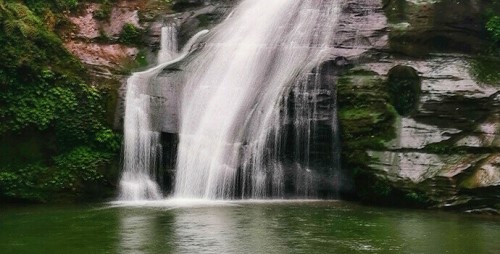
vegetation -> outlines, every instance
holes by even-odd
[[[369,150],[381,150],[385,149],[385,143],[395,137],[395,131],[393,125],[397,116],[396,112],[390,103],[390,98],[386,88],[386,82],[375,73],[362,70],[351,70],[341,76],[337,84],[338,91],[339,121],[342,143],[342,161],[343,167],[350,169],[356,188],[358,198],[367,201],[377,201],[389,198],[392,194],[392,188],[387,182],[377,178],[371,173],[369,173],[368,165],[372,159],[367,152]]]
[[[105,21],[109,20],[109,19],[111,16],[112,8],[112,4],[113,0],[102,0],[101,3],[102,1],[100,8],[93,13],[94,18],[98,20]]]
[[[123,27],[121,32],[119,36],[119,42],[120,42],[127,45],[139,45],[143,44],[143,35],[144,31],[142,29],[138,28],[132,24],[128,23],[126,23]]]
[[[385,82],[372,73],[368,73],[356,71],[348,73],[339,79],[338,84],[339,112],[339,118],[343,141],[343,150],[347,152],[360,151],[364,151],[368,149],[377,150],[384,148],[384,142],[394,138],[394,129],[393,124],[397,114],[391,104],[389,103],[390,99],[385,87]],[[352,162],[360,161],[357,158],[353,158]]]
[[[492,39],[494,43],[498,45],[499,42],[500,44],[500,1],[496,0],[492,0],[490,6],[486,9],[485,14],[485,21],[486,19],[485,27]]]
[[[500,16],[496,16],[496,15],[490,18],[486,24],[486,28],[487,30],[490,34],[492,38],[496,43],[500,42]]]
[[[24,4],[18,1],[0,1],[0,44],[2,45],[0,71],[0,150],[5,152],[0,160],[0,199],[8,199],[38,201],[46,201],[62,193],[77,195],[87,183],[103,180],[102,166],[112,160],[119,150],[120,137],[109,129],[105,121],[105,101],[109,93],[87,84],[88,80],[85,70],[78,60],[66,51],[56,32],[59,22],[56,13],[77,7],[78,1],[55,1],[25,1]],[[27,133],[36,138],[24,140]],[[32,149],[17,149],[20,147],[31,147]],[[53,20],[52,24],[46,20]]]
[[[484,84],[493,85],[500,85],[500,72],[497,70],[500,70],[500,59],[494,57],[486,56],[478,56],[470,61],[470,71],[472,75],[478,81]]]
[[[105,184],[102,167],[107,165],[113,158],[113,153],[103,153],[92,148],[88,147],[77,147],[67,153],[53,157],[53,165],[44,165],[41,163],[37,163],[17,168],[4,168],[0,173],[0,190],[3,198],[18,200],[42,201],[48,201],[55,198],[60,199],[62,195],[72,199],[83,191],[88,183],[94,183]]]

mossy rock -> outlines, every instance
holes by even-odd
[[[470,72],[473,77],[480,83],[500,87],[500,58],[496,57],[484,56],[478,56],[470,60]]]
[[[389,101],[391,101],[386,79],[373,71],[361,69],[351,69],[338,78],[338,115],[342,147],[342,164],[344,168],[349,169],[354,178],[358,198],[364,201],[374,203],[389,203],[394,192],[390,182],[374,175],[369,166],[373,159],[368,154],[368,150],[385,150],[387,142],[395,138],[394,122],[397,117],[397,113]]]
[[[396,115],[394,110],[389,102],[390,98],[386,88],[386,84],[383,78],[370,71],[358,70],[351,71],[339,78],[338,85],[339,125],[340,124],[342,139],[345,147],[356,147],[356,149],[367,149],[373,145],[380,147],[381,140],[388,140],[394,137],[394,130],[393,125]],[[364,148],[361,144],[368,145]]]
[[[490,1],[482,0],[484,1],[467,0],[463,1],[430,1],[386,0],[384,3],[385,11],[391,28],[389,44],[392,51],[403,54],[416,57],[421,57],[433,52],[461,52],[468,53],[481,52],[490,44],[485,25],[486,20],[484,14],[495,4]]]
[[[419,102],[421,90],[421,81],[419,76],[416,70],[411,67],[399,65],[394,67],[389,71],[388,76],[387,84],[389,93],[391,99],[391,103],[399,114],[404,116],[409,114],[416,110]]]

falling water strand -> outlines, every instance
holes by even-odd
[[[162,47],[159,53],[157,66],[142,72],[135,72],[127,81],[127,89],[125,101],[124,134],[124,147],[123,170],[120,182],[120,200],[133,200],[156,199],[162,198],[161,190],[156,180],[161,162],[162,147],[160,142],[161,130],[155,123],[158,119],[153,119],[152,108],[154,108],[157,98],[151,95],[153,81],[160,72],[167,66],[178,62],[186,57],[197,38],[208,31],[203,31],[194,36],[184,48],[180,54],[177,53],[176,30],[172,24],[162,29],[161,43]]]
[[[177,56],[178,52],[178,41],[177,39],[178,35],[176,25],[172,24],[161,27],[161,38],[160,49],[158,53],[158,64],[164,63],[169,61],[173,59]]]
[[[177,198],[227,199],[236,197],[251,198],[282,197],[286,178],[282,162],[277,156],[283,145],[282,128],[284,121],[288,121],[283,104],[292,98],[286,98],[297,80],[306,80],[309,71],[327,57],[340,10],[340,0],[305,0],[301,1],[279,0],[244,0],[235,8],[230,17],[223,22],[206,42],[205,46],[187,68],[188,75],[182,98],[182,106],[175,192]],[[308,171],[306,161],[301,167],[301,173],[297,175],[305,187],[296,187],[299,195],[308,196],[310,181],[313,177]],[[310,135],[306,132],[296,136]]]

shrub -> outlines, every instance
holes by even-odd
[[[140,45],[144,42],[143,41],[142,37],[143,31],[142,29],[138,28],[132,24],[128,23],[126,23],[123,27],[121,32],[119,36],[119,42],[130,45]]]
[[[495,42],[500,42],[500,16],[492,16],[486,24],[486,28],[487,30],[490,34],[492,38]]]
[[[65,49],[60,39],[43,20],[45,7],[54,11],[54,17],[58,17],[58,11],[75,6],[78,2],[74,0],[40,1],[0,1],[0,44],[2,48],[0,52],[0,126],[1,149],[15,151],[19,158],[7,158],[0,156],[0,198],[17,199],[33,201],[45,201],[63,193],[78,195],[88,183],[103,181],[100,169],[119,153],[120,136],[106,127],[105,116],[106,92],[88,84],[88,77],[81,63]],[[21,133],[29,133],[36,138],[19,141]],[[30,150],[23,150],[23,145],[35,147]],[[30,155],[32,151],[38,153],[37,157]]]

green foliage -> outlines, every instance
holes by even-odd
[[[85,184],[99,182],[104,182],[104,177],[100,169],[112,159],[112,154],[98,151],[88,147],[78,147],[65,154],[54,157],[53,165],[47,166],[39,164],[33,164],[18,168],[6,168],[0,169],[0,197],[15,199],[43,202],[54,196],[55,193],[78,195],[78,191],[82,189]]]
[[[138,53],[133,60],[126,61],[122,63],[120,73],[123,75],[128,75],[133,72],[131,71],[135,71],[138,69],[142,69],[148,66],[149,64],[147,56],[147,50],[143,49],[138,52]]]
[[[144,50],[141,50],[137,55],[135,58],[136,65],[135,68],[139,68],[148,66],[149,64],[147,60],[146,53],[148,53]]]
[[[0,119],[2,119],[2,123],[0,126],[0,134],[12,131],[16,131],[25,128],[30,125],[36,126],[40,130],[45,129],[55,120],[61,117],[61,115],[76,107],[78,105],[76,96],[70,88],[54,86],[50,83],[54,77],[54,73],[49,70],[43,70],[39,81],[34,84],[16,84],[0,95],[0,101],[4,104],[9,106],[0,108]]]
[[[489,48],[485,50],[484,54],[485,53],[492,55],[492,54],[498,56],[499,52],[498,46],[500,43],[500,1],[496,0],[493,0],[485,6],[487,6],[483,13],[483,25],[491,40],[491,44]]]
[[[112,10],[112,2],[108,0],[103,0],[102,3],[101,7],[93,13],[94,18],[98,20],[105,21],[109,20]]]
[[[500,85],[500,60],[496,58],[489,57],[483,56],[479,56],[474,59],[470,61],[470,71],[474,78],[480,82],[485,84],[494,85]]]
[[[490,34],[492,38],[495,42],[500,42],[500,16],[494,16],[490,18],[486,24],[486,28],[487,30]]]
[[[103,176],[98,171],[99,167],[106,164],[112,158],[111,154],[100,152],[88,147],[77,147],[68,153],[54,157],[55,165],[58,170],[55,178],[60,182],[54,181],[51,183],[60,189],[66,189],[74,186],[80,182],[78,181],[95,181],[102,180]]]
[[[0,197],[31,200],[41,200],[45,195],[42,190],[43,186],[39,181],[38,175],[40,177],[49,170],[45,167],[36,164],[16,170],[0,170]]]
[[[119,36],[119,42],[130,45],[141,45],[143,42],[143,36],[142,36],[144,31],[142,29],[138,28],[134,25],[129,23],[126,23],[122,28],[122,30]]]
[[[38,0],[25,0],[22,2],[31,9],[37,11],[41,10],[45,8],[49,8],[59,12],[67,10],[72,10],[76,9],[80,1],[76,0],[46,0],[42,1]]]
[[[112,43],[113,41],[113,39],[108,36],[102,27],[99,28],[99,33],[98,37],[94,38],[94,41],[98,43],[104,43],[102,44]]]
[[[104,129],[96,133],[96,135],[95,140],[99,148],[100,147],[102,150],[114,152],[120,151],[119,150],[121,146],[121,137],[109,129]]]
[[[107,127],[105,121],[105,103],[107,92],[86,84],[87,74],[80,62],[67,52],[58,36],[47,23],[46,15],[53,18],[61,11],[75,8],[78,2],[73,0],[39,1],[24,1],[0,1],[0,46],[2,44],[0,68],[0,138],[10,142],[1,146],[4,150],[11,146],[18,156],[35,159],[19,163],[22,159],[12,160],[0,158],[0,198],[40,201],[46,200],[63,192],[76,194],[89,182],[102,181],[102,175],[98,171],[104,164],[109,163],[112,157],[118,154],[121,138]],[[39,142],[39,138],[25,140],[19,144],[15,140],[23,133],[32,133],[32,135],[47,135],[45,144]],[[37,156],[21,155],[22,147],[16,146],[31,147],[30,142],[34,148],[26,152],[37,151]]]

